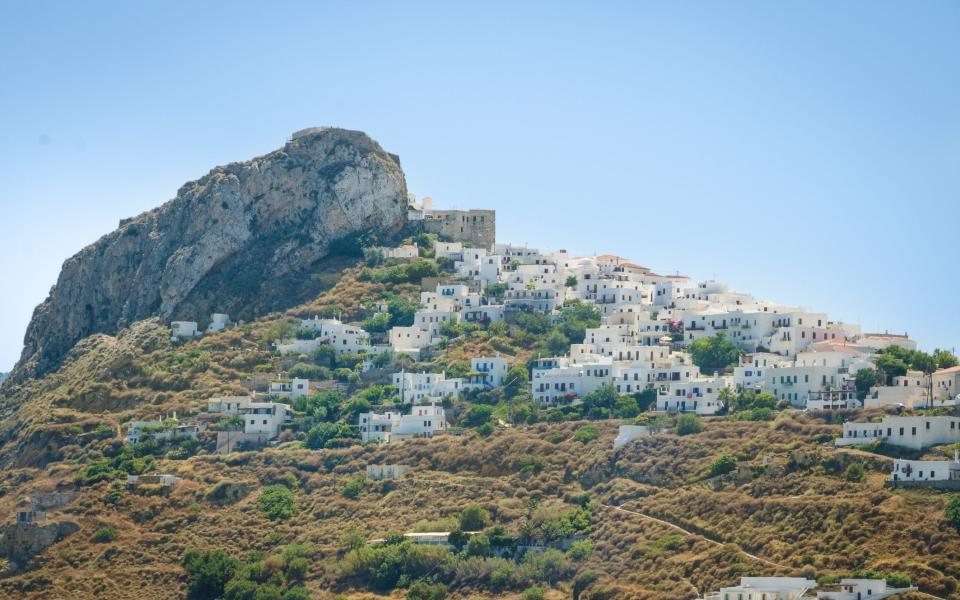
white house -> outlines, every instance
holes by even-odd
[[[440,406],[429,405],[425,406],[413,406],[411,414],[403,414],[395,412],[379,413],[359,413],[358,422],[362,442],[377,441],[387,443],[409,437],[427,437],[444,432],[448,429],[444,409]]]
[[[200,335],[197,322],[189,321],[173,321],[171,324],[171,341],[174,342],[184,339],[190,339],[201,336]]]
[[[936,461],[916,460],[895,459],[890,479],[894,482],[921,482],[960,481],[960,458],[956,449],[953,460]]]
[[[661,393],[657,399],[657,410],[668,412],[691,412],[701,415],[714,415],[723,407],[723,403],[719,400],[719,391],[725,388],[732,388],[732,379],[723,377],[716,377],[708,378],[704,377],[682,381],[672,381],[668,383],[666,393]]]
[[[457,261],[462,260],[464,248],[462,242],[449,242],[435,241],[434,244],[435,256],[438,258],[448,258]]]
[[[464,380],[460,378],[446,378],[445,373],[409,372],[402,371],[392,375],[392,384],[397,388],[401,401],[408,404],[420,404],[440,401],[447,396],[457,397],[464,388]]]
[[[531,382],[531,388],[533,399],[538,401],[544,407],[572,403],[579,397],[596,390],[606,383],[612,383],[612,373],[613,364],[610,359],[599,358],[579,363],[571,363],[567,360],[559,361],[558,366],[551,368],[534,370]]]
[[[619,425],[618,435],[613,442],[613,448],[615,449],[623,446],[635,439],[651,435],[650,434],[649,428],[645,426],[631,425]]]
[[[279,435],[282,426],[292,418],[290,406],[284,403],[264,402],[258,402],[247,396],[213,398],[208,401],[208,412],[228,414],[242,416],[245,434],[262,435],[272,439]]]
[[[417,326],[398,326],[390,329],[389,334],[389,344],[397,353],[407,353],[415,356],[419,356],[421,350],[430,346],[433,342],[435,336],[428,331],[424,330]]]
[[[280,379],[270,383],[269,393],[275,395],[288,396],[292,401],[309,394],[309,387],[310,383],[308,379],[300,378],[294,378],[292,379]]]
[[[910,370],[906,374],[894,377],[890,386],[883,385],[871,388],[864,401],[864,406],[868,408],[876,408],[886,406],[902,406],[908,409],[926,407],[929,403],[930,377],[922,372]]]
[[[799,600],[816,587],[816,581],[793,577],[741,577],[739,586],[721,588],[720,592],[708,595],[705,600]]]
[[[877,600],[917,590],[917,587],[899,588],[888,587],[886,581],[882,579],[856,579],[846,578],[841,580],[837,586],[838,590],[817,592],[817,600]]]
[[[164,440],[176,437],[186,437],[195,439],[200,429],[197,424],[182,424],[174,418],[166,422],[158,420],[143,421],[139,420],[128,423],[126,439],[127,443],[134,444],[147,439]]]
[[[935,445],[955,443],[960,442],[960,418],[944,416],[885,416],[880,423],[847,422],[843,426],[843,436],[834,440],[837,446],[864,444],[878,441],[888,444],[919,450]]]
[[[472,373],[470,379],[471,384],[487,388],[492,387],[498,387],[504,385],[509,367],[508,363],[505,359],[498,357],[475,357],[471,359],[471,369]]]
[[[301,321],[301,329],[313,330],[317,336],[314,340],[277,340],[276,345],[277,350],[282,354],[288,354],[313,353],[321,344],[330,344],[337,354],[357,354],[371,351],[369,334],[359,326],[346,324],[335,318],[324,318],[315,317],[311,319],[305,319]]]
[[[412,244],[407,244],[395,248],[383,247],[379,249],[384,258],[403,259],[411,259],[419,257],[419,250],[417,246]]]
[[[950,368],[942,369],[937,371],[932,374],[932,382],[933,394],[936,400],[935,405],[957,403],[958,397],[960,397],[960,366],[956,366]]]
[[[210,315],[211,321],[207,328],[207,332],[210,333],[222,330],[228,327],[232,324],[228,315],[221,313],[214,313]]]

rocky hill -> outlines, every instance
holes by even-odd
[[[957,598],[960,537],[944,516],[947,495],[929,490],[889,489],[882,486],[891,462],[886,456],[832,446],[841,426],[831,417],[783,409],[770,421],[737,421],[724,416],[705,420],[702,432],[680,436],[668,423],[661,432],[618,449],[611,448],[619,419],[554,421],[520,393],[510,398],[475,396],[448,407],[452,422],[468,426],[462,434],[380,446],[333,440],[320,450],[307,447],[309,432],[327,424],[352,422],[357,408],[383,402],[377,370],[346,379],[318,357],[278,356],[267,344],[276,328],[305,316],[335,310],[354,321],[365,317],[368,306],[386,297],[416,299],[420,286],[404,283],[378,284],[361,269],[347,268],[332,288],[303,305],[180,345],[170,344],[167,328],[154,319],[139,322],[113,336],[93,335],[74,347],[59,370],[18,388],[14,413],[3,420],[0,513],[10,515],[33,494],[65,489],[79,494],[75,501],[48,513],[45,527],[77,530],[48,539],[13,572],[0,573],[0,592],[16,598],[213,598],[195,592],[197,570],[227,569],[236,585],[293,599],[441,598],[406,593],[413,578],[444,583],[448,598],[547,598],[683,600],[749,575],[802,575],[826,580],[865,569],[904,574],[937,598]],[[244,393],[252,377],[304,369],[329,389],[298,408],[292,428],[279,447],[217,456],[206,446],[125,447],[118,434],[129,419],[200,413],[211,395]],[[548,552],[535,559],[490,556],[492,550],[466,548],[466,555],[405,545],[378,547],[367,542],[396,532],[450,530],[470,505],[478,505],[487,516],[489,536],[536,545],[572,533],[583,540],[565,552]],[[535,354],[544,337],[526,325],[470,331],[450,338],[430,363],[400,362],[392,368],[452,370],[470,356],[498,352],[521,364]],[[176,474],[182,480],[172,491],[122,486],[126,473],[140,472]],[[407,464],[413,472],[396,482],[364,479],[366,465]],[[739,471],[711,478],[712,463],[722,455],[735,457]],[[470,426],[475,406],[493,406],[493,418],[483,426]],[[287,505],[266,500],[283,487]],[[849,465],[862,466],[864,475],[851,478]],[[236,591],[226,598],[250,598]]]
[[[336,241],[368,230],[386,239],[398,233],[406,223],[406,184],[397,158],[361,132],[338,129],[311,129],[299,132],[281,149],[253,160],[217,167],[205,176],[182,187],[175,198],[155,209],[121,222],[120,227],[67,260],[48,298],[36,309],[25,336],[24,352],[10,379],[14,383],[55,369],[78,340],[96,333],[112,334],[136,321],[153,316],[202,322],[211,312],[224,312],[241,319],[299,303],[319,292],[318,282],[312,277]]]
[[[839,448],[832,443],[851,411],[807,412],[782,404],[697,419],[641,412],[642,394],[588,393],[580,405],[545,409],[530,395],[529,367],[540,356],[554,356],[601,320],[597,307],[573,302],[552,316],[523,312],[497,322],[445,324],[433,349],[417,358],[402,353],[338,354],[328,344],[301,354],[280,354],[272,341],[304,333],[302,319],[322,315],[362,324],[382,341],[389,326],[412,325],[424,281],[460,282],[448,258],[435,256],[430,234],[404,232],[405,185],[397,160],[359,132],[311,129],[264,158],[216,169],[162,207],[130,221],[69,261],[51,297],[36,313],[17,380],[0,389],[0,591],[9,598],[103,598],[324,600],[611,599],[685,600],[752,575],[805,576],[827,584],[857,573],[911,582],[922,590],[901,599],[960,598],[960,536],[945,491],[885,486],[892,462],[882,446]],[[471,376],[470,358],[496,355],[508,360],[512,379],[503,385],[444,398],[448,434],[381,445],[361,443],[356,426],[359,412],[406,411],[390,376],[399,371]],[[310,379],[311,393],[289,401],[292,416],[273,443],[222,454],[218,436],[238,430],[235,420],[207,412],[209,398],[253,394],[280,401],[265,390],[278,373]],[[172,342],[167,321],[174,318],[200,319],[213,309],[229,312],[247,322],[196,338]],[[399,260],[353,256],[342,239],[369,233],[417,246],[415,257]],[[175,420],[204,424],[195,435],[126,441],[127,425],[134,420]],[[455,549],[413,543],[402,533],[454,532]],[[620,424],[646,424],[652,434],[614,448]],[[408,466],[410,471],[394,481],[367,476],[367,467]],[[953,450],[943,445],[910,455],[941,460]],[[883,409],[868,409],[856,418],[879,418]]]

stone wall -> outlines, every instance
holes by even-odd
[[[494,247],[495,239],[495,210],[433,210],[426,214],[422,222],[425,231],[453,240],[467,243],[490,250]]]
[[[18,523],[5,526],[0,541],[0,555],[10,560],[12,570],[19,568],[32,556],[41,552],[79,529],[79,524],[69,521],[61,522],[33,523]]]

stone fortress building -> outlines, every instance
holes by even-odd
[[[445,238],[488,250],[492,250],[495,243],[495,211],[479,209],[461,210],[433,210],[431,197],[424,197],[418,204],[414,195],[409,193],[409,203],[408,220],[414,223],[420,223],[424,232],[435,234]]]

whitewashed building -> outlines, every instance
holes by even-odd
[[[917,590],[917,587],[899,588],[889,587],[884,579],[862,579],[844,578],[836,586],[836,590],[817,592],[817,600],[879,600]]]
[[[417,246],[412,244],[406,244],[395,248],[385,247],[378,248],[384,258],[393,259],[411,259],[419,257],[419,250]]]
[[[171,341],[174,342],[181,340],[197,338],[201,335],[198,329],[198,323],[191,321],[173,321],[171,324]]]
[[[960,442],[960,418],[945,416],[886,416],[878,423],[847,422],[843,426],[843,436],[834,440],[837,446],[866,444],[876,441],[918,450],[936,445]]]
[[[295,378],[291,379],[281,379],[271,382],[269,388],[269,393],[272,395],[286,396],[292,400],[296,400],[304,396],[309,394],[310,383],[308,379],[302,378]]]
[[[960,482],[960,458],[956,449],[952,460],[944,460],[940,461],[895,459],[890,479],[893,482],[930,482],[955,481]]]
[[[127,424],[126,443],[134,444],[148,439],[159,440],[167,440],[176,437],[184,437],[195,439],[200,430],[200,425],[181,423],[175,417],[166,421],[156,420],[141,420],[133,421]]]
[[[397,388],[401,401],[408,404],[419,404],[442,401],[446,397],[459,397],[465,386],[464,380],[460,378],[446,378],[445,373],[411,372],[402,371],[392,375],[392,384]]]
[[[707,595],[704,600],[800,600],[810,591],[817,587],[816,581],[793,577],[741,577],[739,586],[721,588],[720,592]]]
[[[509,368],[508,362],[504,359],[498,356],[496,357],[475,357],[471,359],[471,370],[472,372],[469,383],[472,385],[484,388],[497,387],[504,385]]]
[[[705,377],[680,381],[672,381],[668,383],[666,392],[659,395],[657,399],[657,410],[671,413],[684,412],[691,412],[700,415],[714,415],[724,406],[719,397],[720,391],[725,388],[733,389],[732,380],[726,377]]]
[[[232,325],[232,322],[227,314],[221,313],[214,313],[209,316],[211,321],[207,328],[207,332],[211,333],[222,330]]]
[[[283,425],[292,418],[290,406],[284,403],[266,402],[258,402],[248,396],[234,396],[208,399],[208,412],[242,416],[245,434],[262,435],[272,439],[278,436]]]
[[[300,328],[316,332],[316,338],[312,340],[293,340],[277,342],[277,349],[281,354],[302,353],[311,353],[323,344],[330,344],[337,354],[357,354],[371,351],[369,334],[359,326],[343,323],[339,319],[313,317],[315,318],[301,320]]]
[[[445,412],[441,406],[429,405],[425,406],[413,406],[411,414],[403,414],[395,412],[379,413],[360,413],[358,417],[358,425],[362,442],[377,441],[387,443],[410,437],[427,437],[446,432],[448,425],[445,419]]]

